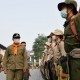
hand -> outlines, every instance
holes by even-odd
[[[55,55],[54,60],[54,61],[58,61],[58,59]]]
[[[61,76],[63,79],[68,77],[69,75],[65,73],[63,73],[62,71]]]
[[[23,69],[23,72],[26,72],[26,69]]]

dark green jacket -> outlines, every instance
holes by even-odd
[[[3,67],[6,69],[27,69],[28,65],[27,67],[27,53],[25,47],[23,46],[18,47],[18,53],[15,57],[13,50],[13,46],[12,45],[8,47],[5,53],[3,61]]]
[[[64,35],[66,38],[64,41],[64,44],[65,50],[68,54],[72,49],[76,48],[80,48],[80,41],[78,41],[75,37],[73,38],[67,38],[68,35],[69,36],[73,35],[72,31],[70,27],[70,24],[71,18],[67,20],[64,25],[65,29],[64,30]],[[74,19],[76,24],[76,30],[79,37],[80,39],[80,13],[78,13],[75,17]]]

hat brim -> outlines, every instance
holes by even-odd
[[[50,35],[47,36],[47,38],[50,38],[52,36],[52,32],[51,31]]]
[[[52,37],[50,36],[50,35],[46,37],[48,38]]]
[[[20,39],[20,37],[12,37],[15,39]]]
[[[58,4],[58,10],[61,11],[64,6],[68,6],[72,4],[68,4],[64,2],[62,2]],[[75,7],[75,13],[77,13],[77,9]],[[73,3],[72,5],[74,6]]]
[[[52,33],[53,35],[58,36],[62,35],[64,34],[60,34]]]
[[[69,5],[64,2],[62,2],[58,4],[58,10],[61,11],[63,6],[67,6]]]

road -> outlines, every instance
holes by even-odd
[[[39,69],[34,69],[32,70],[31,68],[30,72],[31,76],[30,76],[29,80],[44,80],[42,77]],[[3,72],[1,73],[0,74],[0,80],[6,80],[6,76]]]
[[[31,74],[31,78],[30,76],[29,80],[44,80],[42,77],[39,69],[33,69],[35,70],[30,70]]]

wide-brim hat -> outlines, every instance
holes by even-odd
[[[53,32],[51,33],[54,35],[65,35],[62,33],[64,32],[58,29],[57,29]]]
[[[58,4],[58,10],[61,11],[64,5],[65,6],[73,5],[77,11],[77,2],[74,0],[67,0],[64,2],[62,2]]]

